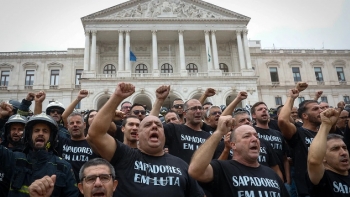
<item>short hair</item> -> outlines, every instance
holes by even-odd
[[[306,111],[309,109],[305,106],[311,103],[317,103],[318,105],[318,102],[314,100],[306,100],[304,101],[299,104],[298,113],[299,118],[303,119],[302,116],[302,114],[306,112]]]
[[[128,101],[125,101],[121,103],[121,107],[122,106],[126,103],[132,104],[132,103]]]
[[[250,115],[248,111],[242,111],[244,110],[240,111],[234,112],[232,117],[235,118],[236,116],[245,114]]]
[[[210,110],[213,108],[219,108],[220,110],[222,109],[218,106],[212,106],[208,108],[206,112],[205,117],[208,118],[210,114]]]
[[[210,102],[206,102],[201,106],[208,105],[212,105],[214,104]]]
[[[110,172],[112,175],[113,181],[115,178],[115,170],[113,166],[106,160],[102,158],[96,158],[92,159],[83,164],[79,171],[79,179],[81,183],[84,177],[84,170],[87,168],[92,166],[103,165],[107,166],[109,168]]]
[[[334,139],[339,139],[343,140],[344,138],[344,137],[338,134],[330,133],[332,134],[328,134],[327,137],[327,141]]]
[[[175,113],[175,114],[179,121],[180,119],[180,118],[177,112],[173,110],[169,110],[164,116],[164,120],[165,120],[165,116],[170,113]]]
[[[78,116],[81,117],[82,122],[84,122],[84,117],[81,113],[77,112],[72,112],[67,118],[67,125],[69,122],[70,118],[74,116]]]
[[[235,132],[238,127],[234,129],[231,131],[230,140],[230,142],[232,142],[236,140],[234,134],[235,136]]]
[[[143,105],[139,103],[135,103],[131,106],[130,110],[132,111],[133,108],[137,106],[140,106],[144,108],[144,110],[146,110],[144,106],[145,105]]]
[[[255,108],[259,105],[263,104],[267,107],[266,103],[261,101],[260,102],[256,102],[251,108],[251,114],[255,114]]]
[[[129,118],[133,118],[138,119],[138,117],[134,115],[131,115],[127,116],[127,117],[123,119],[122,123],[122,127],[125,127],[126,123],[127,125],[127,121]]]

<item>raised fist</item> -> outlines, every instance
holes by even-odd
[[[167,98],[169,94],[170,90],[170,86],[167,86],[163,85],[159,87],[156,91],[156,95],[157,99],[163,100]]]
[[[46,95],[44,91],[38,91],[40,92],[36,93],[34,98],[35,102],[41,102],[41,103],[45,100],[46,96]]]
[[[210,97],[215,95],[216,93],[215,89],[211,88],[207,88],[204,94],[205,94],[206,97]]]
[[[87,97],[88,95],[88,91],[83,89],[79,91],[78,98],[76,99],[81,100]]]
[[[120,97],[124,99],[128,97],[134,93],[135,92],[135,88],[134,85],[133,85],[129,83],[119,83],[116,88],[115,90],[115,94],[119,97]]]
[[[307,88],[308,86],[308,84],[304,82],[298,82],[295,88],[300,92],[301,92]]]

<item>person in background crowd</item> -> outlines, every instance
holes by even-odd
[[[0,145],[0,168],[4,170],[5,176],[11,180],[9,192],[9,196],[29,196],[27,187],[38,178],[46,175],[50,176],[56,173],[57,177],[53,193],[53,196],[61,196],[74,197],[78,196],[78,192],[74,176],[71,165],[66,161],[53,154],[57,145],[58,133],[58,129],[57,122],[44,113],[32,116],[26,124],[25,129],[24,140],[26,147],[23,152],[13,152]]]
[[[210,102],[206,102],[201,106],[203,106],[203,110],[206,111],[212,106],[214,105]]]
[[[143,105],[142,105],[138,103],[134,103],[131,108],[131,114],[137,116],[140,121],[142,121],[146,116],[146,110]],[[158,114],[157,115],[158,117]]]
[[[123,143],[128,146],[132,148],[137,148],[138,134],[139,127],[140,123],[140,121],[137,116],[133,116],[128,116],[127,117],[123,119],[122,127],[121,129],[124,135],[124,138]]]
[[[127,116],[131,115],[131,113],[132,103],[128,101],[124,101],[121,105],[121,111],[124,112],[125,115]]]
[[[81,101],[82,100],[87,97],[89,92],[87,91],[89,90],[85,90],[84,89],[80,90],[78,94],[76,99],[72,101],[70,105],[65,109],[61,117],[62,120],[64,124],[63,124],[66,128],[67,126],[68,128],[67,123],[68,125],[67,118],[75,109],[75,108]]]
[[[336,129],[335,133],[343,136],[345,132],[346,128],[347,123],[348,125],[349,117],[349,112],[345,110],[342,110],[338,119],[336,123]]]
[[[212,192],[213,196],[261,196],[268,193],[271,196],[280,196],[282,197],[289,196],[280,178],[273,170],[258,163],[258,159],[260,150],[260,142],[258,138],[258,135],[253,127],[245,125],[239,127],[231,133],[231,146],[234,152],[233,156],[233,160],[211,160],[214,153],[215,149],[222,138],[224,136],[231,130],[232,124],[232,116],[221,116],[219,119],[219,123],[217,129],[205,143],[197,150],[193,156],[188,170],[190,175],[198,181],[206,183],[210,183],[208,189]],[[262,182],[269,182],[270,184],[262,185]]]
[[[179,120],[181,124],[184,124],[185,123],[184,110],[184,101],[180,98],[175,98],[173,102],[173,104],[171,108],[171,110],[175,111],[177,113],[180,118]]]
[[[309,196],[306,178],[307,164],[307,158],[309,147],[312,141],[316,135],[319,127],[321,123],[320,114],[322,110],[316,100],[305,100],[299,104],[298,112],[298,116],[302,119],[303,123],[303,127],[296,127],[295,124],[290,122],[290,116],[292,107],[296,98],[298,98],[300,92],[304,90],[308,87],[308,84],[303,82],[299,82],[294,89],[289,90],[288,97],[285,104],[282,109],[278,120],[278,124],[284,137],[287,141],[290,146],[294,150],[294,154],[293,159],[297,162],[294,162],[295,172],[295,181],[299,197]]]
[[[180,124],[180,118],[176,112],[171,110],[167,112],[164,117],[165,121],[165,123],[169,123]]]
[[[204,194],[196,182],[187,173],[188,165],[180,159],[164,152],[163,148],[165,143],[165,138],[162,124],[157,116],[148,115],[141,123],[139,129],[139,149],[133,149],[112,138],[111,136],[107,134],[108,124],[116,114],[113,109],[117,107],[121,101],[133,94],[136,88],[131,84],[125,83],[119,83],[107,102],[96,116],[94,121],[90,127],[87,138],[88,142],[92,144],[96,148],[103,158],[110,162],[116,168],[116,176],[119,186],[116,190],[116,194],[120,196],[166,196],[170,197],[195,196],[204,196]],[[160,171],[154,171],[153,169],[162,167],[161,166],[165,167]]]
[[[333,134],[329,134],[329,132],[336,123],[339,115],[338,111],[334,109],[328,109],[320,114],[322,122],[317,134],[313,140],[310,146],[307,163],[308,176],[311,183],[310,192],[310,196],[314,197],[325,196],[329,197],[342,196],[349,196],[350,194],[349,188],[350,182],[349,170],[350,168],[349,153],[341,135]]]

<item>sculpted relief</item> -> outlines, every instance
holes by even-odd
[[[165,18],[169,17],[174,18],[213,18],[211,19],[218,18],[228,18],[223,16],[204,9],[200,8],[195,5],[183,2],[179,0],[152,0],[152,1],[139,4],[137,6],[119,11],[120,12],[107,16],[101,18],[105,19],[128,18]]]

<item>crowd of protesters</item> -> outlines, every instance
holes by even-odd
[[[208,88],[199,99],[182,100],[178,98],[174,100],[171,108],[162,107],[169,94],[171,86],[162,85],[155,92],[156,99],[150,112],[144,105],[126,101],[135,91],[135,87],[129,83],[119,83],[108,100],[100,110],[85,110],[79,113],[73,108],[88,95],[88,90],[80,90],[76,98],[67,108],[59,102],[59,98],[44,108],[42,104],[46,97],[46,93],[42,91],[34,93],[30,92],[22,101],[11,100],[0,103],[0,122],[1,134],[0,157],[0,196],[124,196],[167,196],[171,197],[192,196],[236,196],[267,197],[350,196],[349,155],[347,148],[350,144],[350,106],[341,101],[333,108],[325,102],[317,102],[324,92],[317,91],[313,100],[306,100],[294,107],[295,98],[308,87],[307,83],[299,82],[295,88],[289,90],[285,104],[271,109],[262,101],[243,108],[238,107],[249,95],[242,90],[228,106],[205,101],[216,94],[214,89]],[[34,102],[33,113],[28,109]]]

